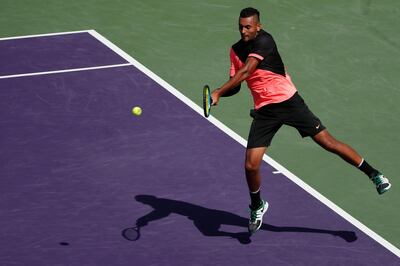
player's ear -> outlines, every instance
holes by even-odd
[[[259,22],[257,25],[257,32],[261,30],[262,28],[262,26]]]

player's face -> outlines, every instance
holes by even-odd
[[[256,37],[258,32],[261,28],[261,26],[256,15],[251,17],[243,18],[239,18],[239,29],[241,36],[242,40],[246,42],[252,40]]]

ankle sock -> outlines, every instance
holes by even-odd
[[[260,189],[254,192],[251,192],[250,190],[251,205],[250,205],[252,209],[257,209],[262,203],[261,197],[260,194]]]
[[[371,178],[375,176],[380,172],[374,168],[370,165],[363,159],[358,168],[368,176]]]

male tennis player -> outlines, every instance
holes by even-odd
[[[253,233],[261,227],[263,214],[268,210],[268,203],[261,199],[260,192],[261,179],[259,169],[263,156],[271,142],[272,138],[282,125],[288,125],[296,128],[302,137],[310,137],[323,148],[338,155],[347,162],[357,167],[369,177],[376,187],[379,194],[386,192],[391,186],[387,178],[371,166],[350,146],[335,139],[316,116],[310,111],[286,72],[276,45],[272,36],[261,28],[259,11],[250,7],[242,10],[239,19],[239,30],[242,38],[230,48],[231,65],[230,70],[230,79],[219,88],[212,92],[213,105],[217,105],[221,96],[230,96],[235,92],[239,91],[241,82],[246,80],[254,101],[254,109],[250,113],[253,119],[248,138],[245,163],[245,174],[250,193],[251,202],[250,207],[249,232]]]

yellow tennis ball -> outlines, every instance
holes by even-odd
[[[140,116],[142,113],[142,109],[140,107],[136,106],[132,108],[132,114],[137,115],[135,116]]]

